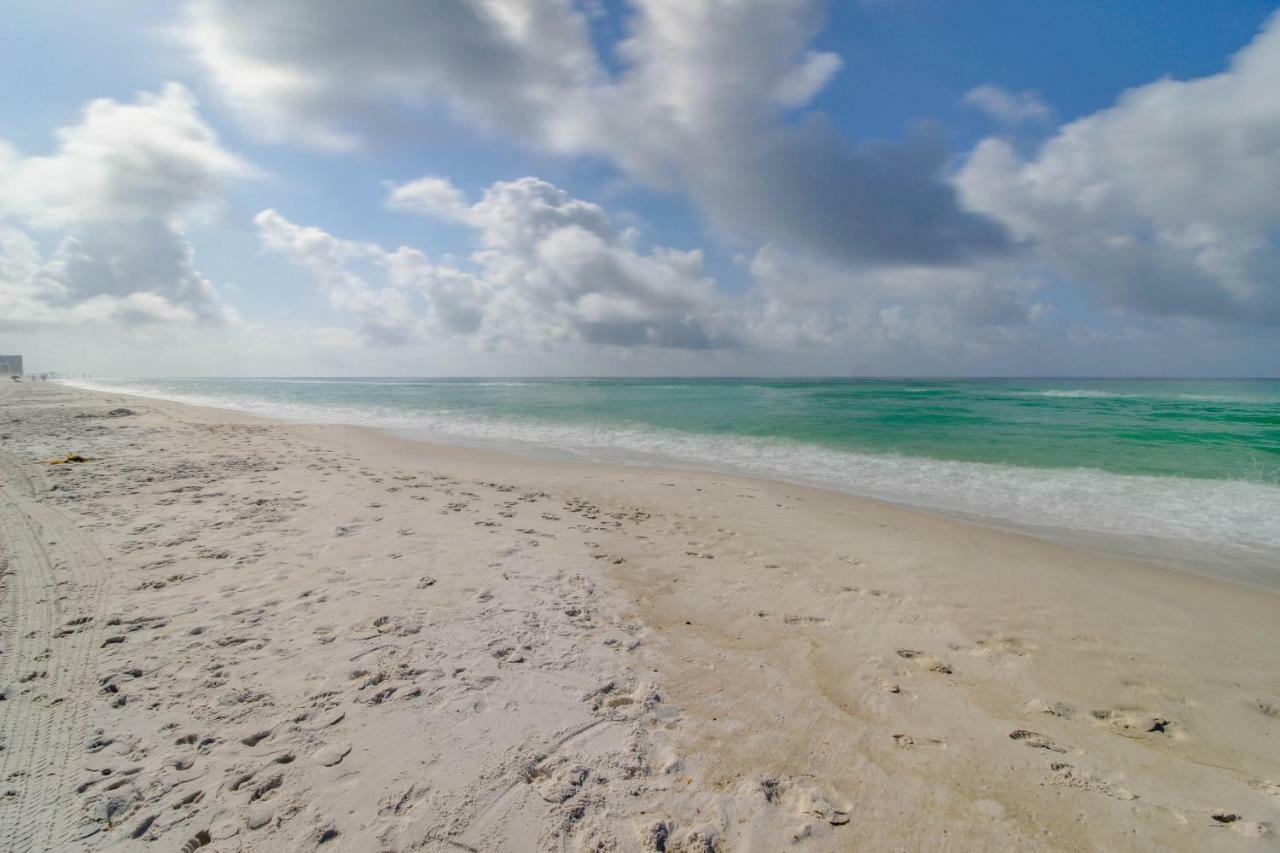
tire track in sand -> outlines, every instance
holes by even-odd
[[[79,799],[74,792],[74,779],[87,743],[88,712],[95,693],[94,663],[102,635],[105,562],[100,552],[64,513],[38,500],[37,483],[21,462],[0,453],[0,596],[4,597],[0,621],[0,683],[6,691],[0,725],[0,835],[6,849],[19,853],[57,849],[71,842],[74,828],[81,822]],[[67,623],[84,616],[89,620],[73,627]]]

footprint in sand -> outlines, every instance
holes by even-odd
[[[248,829],[253,830],[261,828],[271,822],[275,816],[275,812],[274,808],[271,804],[263,802],[255,802],[249,808],[246,815],[245,822]]]
[[[181,849],[181,853],[191,853],[200,848],[211,844],[213,840],[211,834],[208,830],[201,830],[185,843]]]
[[[975,646],[968,650],[968,655],[976,657],[1027,657],[1037,650],[1038,646],[1014,636],[1004,635],[995,635],[982,638],[977,640]]]
[[[249,747],[253,747],[271,735],[271,730],[262,730],[246,736],[241,739],[242,744]]]
[[[1040,699],[1031,699],[1024,706],[1027,711],[1035,713],[1046,713],[1063,719],[1070,720],[1076,716],[1077,710],[1074,706],[1063,702],[1057,702],[1049,703]]]
[[[1174,725],[1170,720],[1157,713],[1152,713],[1135,709],[1106,709],[1092,711],[1091,716],[1096,720],[1107,725],[1116,733],[1132,737],[1136,737],[1146,734],[1170,734],[1169,728]]]
[[[170,807],[176,810],[191,805],[195,805],[204,798],[205,794],[204,790],[197,790],[184,796]]]
[[[283,774],[276,774],[255,787],[250,796],[250,802],[256,802],[267,798],[283,784]]]
[[[827,624],[829,620],[823,617],[804,615],[784,615],[783,618],[784,623],[790,625],[822,625]]]
[[[853,803],[828,790],[816,788],[784,778],[769,777],[747,782],[739,789],[739,796],[749,800],[761,797],[770,806],[782,808],[806,822],[798,837],[808,837],[814,829],[808,822],[814,819],[839,827],[850,823]]]
[[[1028,730],[1018,729],[1007,734],[1009,738],[1029,747],[1042,749],[1065,754],[1066,749],[1048,737]]]
[[[1210,816],[1215,826],[1227,826],[1239,835],[1249,838],[1260,838],[1269,834],[1269,829],[1265,823],[1244,820],[1240,814],[1230,809],[1216,809],[1211,812]]]
[[[339,764],[350,752],[352,748],[349,741],[335,741],[322,747],[312,754],[312,758],[323,766],[333,766]]]
[[[897,653],[899,657],[915,662],[917,666],[927,671],[942,674],[952,674],[953,670],[939,658],[917,650],[909,649],[898,649]]]

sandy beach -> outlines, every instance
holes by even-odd
[[[796,486],[717,475],[544,461],[412,442],[357,428],[295,425],[153,400],[28,383],[0,388],[0,677],[1,846],[6,850],[688,851],[1276,850],[1280,812],[1280,594]],[[74,452],[87,461],[41,464]]]

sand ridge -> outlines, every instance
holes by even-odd
[[[356,429],[295,426],[171,404],[45,385],[0,391],[0,544],[3,548],[3,786],[0,832],[16,850],[496,850],[1263,849],[1274,846],[1280,787],[1280,677],[1266,652],[1280,636],[1276,595],[797,488],[734,478],[528,461],[408,443]],[[75,450],[91,461],[49,467],[38,462]]]

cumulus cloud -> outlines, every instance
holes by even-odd
[[[899,354],[906,352],[976,354],[1000,351],[1029,341],[1050,310],[1037,298],[1045,283],[1012,263],[993,263],[975,267],[903,266],[854,269],[826,265],[767,244],[750,259],[748,270],[755,286],[742,307],[743,326],[756,346],[782,352],[818,348],[840,353]]]
[[[1030,157],[1022,157],[1008,141],[992,138],[981,143],[962,168],[957,180],[967,204],[1003,222],[1012,232],[1036,245],[1035,256],[1069,280],[1094,285],[1112,306],[1154,317],[1195,317],[1242,324],[1280,323],[1280,98],[1276,98],[1276,81],[1280,79],[1280,17],[1274,17],[1222,73],[1186,81],[1164,79],[1124,92],[1114,106],[1063,126]]]
[[[11,227],[0,227],[0,328],[8,330],[33,322],[52,322],[56,316],[54,305],[66,298],[66,288],[56,278],[44,274],[44,264],[37,245],[25,232]]]
[[[984,84],[969,90],[963,97],[963,102],[1000,122],[1013,125],[1029,121],[1047,121],[1053,113],[1036,93],[1028,91],[1018,92],[1011,92],[992,84]]]
[[[342,240],[314,227],[298,226],[270,209],[256,218],[264,247],[284,254],[306,271],[367,344],[394,345],[455,339],[484,349],[517,352],[587,346],[618,350],[805,352],[900,354],[906,352],[983,353],[1027,341],[1048,309],[1036,300],[1043,283],[1016,271],[1011,263],[972,269],[923,265],[855,268],[834,266],[768,243],[744,264],[750,287],[742,297],[723,296],[703,270],[701,252],[660,248],[637,249],[635,233],[616,231],[604,209],[534,177],[495,183],[472,203],[445,178],[428,177],[390,188],[387,203],[392,207],[464,224],[475,231],[476,248],[465,265],[432,263],[421,251],[406,247],[390,250],[372,243]]]
[[[25,156],[0,139],[0,222],[9,220],[0,243],[0,299],[9,310],[3,314],[9,324],[111,319],[131,324],[153,321],[192,320],[220,323],[234,316],[219,298],[214,286],[196,269],[193,248],[183,235],[183,218],[216,197],[227,181],[253,174],[250,166],[223,149],[198,113],[194,98],[186,88],[172,83],[156,94],[142,93],[132,104],[103,99],[89,103],[79,124],[57,130],[58,148],[51,154]],[[43,258],[31,231],[56,235],[59,241],[49,257]]]
[[[647,252],[637,250],[611,225],[603,209],[535,177],[495,183],[473,204],[443,178],[429,178],[392,188],[388,205],[457,221],[475,229],[478,246],[466,268],[431,262],[424,253],[406,246],[391,251],[375,244],[346,241],[316,228],[297,225],[270,209],[255,218],[263,245],[305,268],[335,308],[353,318],[364,340],[384,346],[453,336],[487,348],[549,347],[570,342],[613,346],[699,349],[735,346],[735,340],[719,321],[714,282],[703,274],[701,253],[657,247]]]
[[[454,0],[444,3],[385,0],[373,6],[328,1],[309,4],[303,14],[288,0],[192,0],[180,32],[221,92],[247,123],[269,139],[293,139],[328,147],[350,147],[391,113],[422,114],[440,103],[466,122],[513,135],[528,144],[555,152],[604,156],[633,176],[660,186],[684,188],[723,231],[745,242],[774,241],[843,261],[941,263],[1001,253],[1009,247],[1001,226],[962,207],[944,173],[948,153],[935,134],[900,144],[853,145],[807,106],[840,69],[840,57],[808,47],[821,24],[821,0],[633,0],[627,33],[606,62],[593,45],[590,16],[568,0]]]

